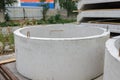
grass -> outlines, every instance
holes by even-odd
[[[77,21],[73,19],[59,19],[57,20],[53,17],[48,18],[50,19],[45,20],[45,21],[41,19],[42,20],[29,20],[15,21],[1,22],[0,23],[0,27],[9,27],[7,26],[12,27],[25,25],[34,25],[47,24],[60,24],[69,23]]]
[[[8,54],[12,52],[10,51],[11,52],[7,51],[4,50],[6,43],[10,46],[10,50],[11,48],[13,53],[14,49],[14,37],[13,33],[6,34],[2,34],[0,31],[0,42],[2,42],[3,46],[4,47],[0,49],[0,55]]]
[[[9,21],[7,22],[0,22],[0,27],[4,27],[13,26],[20,26],[20,23],[19,22]]]

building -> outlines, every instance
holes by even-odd
[[[30,7],[39,7],[41,3],[42,4],[43,3],[39,1],[41,0],[18,0],[17,6]],[[49,6],[52,10],[54,7],[54,0],[47,0],[45,1],[49,3]]]

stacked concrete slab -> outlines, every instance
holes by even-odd
[[[120,27],[119,29],[120,22],[119,24],[120,20],[120,5],[119,7],[120,3],[120,0],[79,0],[78,7],[79,13],[77,18],[77,22],[80,23],[85,23],[86,25],[86,22],[88,27],[88,24],[97,24],[99,27],[99,24],[116,25],[118,25],[117,29],[115,26],[114,30],[112,27],[112,31],[110,27],[111,32],[115,32],[120,33]],[[107,25],[103,25],[105,26]]]

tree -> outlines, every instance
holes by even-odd
[[[71,0],[59,0],[60,7],[66,9],[67,11],[67,17],[68,17],[73,14],[73,10],[76,10],[77,9],[76,2]],[[57,2],[57,0],[54,1]]]
[[[0,13],[4,14],[3,15],[3,19],[5,17],[5,13],[7,9],[6,10],[6,6],[12,6],[13,4],[14,3],[18,1],[16,0],[0,0]]]
[[[43,3],[40,5],[43,9],[42,12],[44,22],[46,19],[47,12],[49,9],[49,5],[46,1],[45,3],[46,0],[41,0],[39,1]]]

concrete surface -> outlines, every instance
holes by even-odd
[[[105,42],[108,38],[109,36],[109,32],[106,32],[106,30],[99,28],[82,27],[75,25],[56,25],[58,26],[49,25],[49,27],[46,26],[42,27],[40,26],[36,27],[32,27],[24,28],[18,30],[14,32],[15,36],[16,56],[16,62],[17,70],[23,75],[31,79],[36,80],[47,80],[45,79],[54,80],[89,80],[99,75],[103,72],[104,56]],[[26,35],[29,30],[30,36],[31,37],[27,37]]]
[[[118,14],[120,14],[120,10],[119,7],[116,6],[116,8],[113,8],[109,9],[105,7],[108,6],[112,5],[112,2],[117,2],[115,3],[120,2],[120,0],[79,0],[78,7],[79,10],[80,8],[80,12],[78,14],[77,19],[77,23],[81,23],[85,22],[89,24],[90,25],[86,25],[88,26],[92,25],[90,24],[91,22],[98,23],[100,23],[96,25],[98,26],[102,26],[99,24],[103,24],[98,22],[101,22],[99,21],[106,22],[104,21],[106,18],[106,21],[109,22],[110,28],[109,27],[110,31],[117,33],[120,33],[120,29],[119,25],[110,25],[111,24],[113,24],[117,22],[118,23],[117,21],[112,21],[114,22],[110,21],[109,20],[110,19],[120,19],[120,15]],[[102,4],[106,3],[109,3],[109,5],[107,5],[104,7],[99,9],[99,7],[102,5],[99,5],[95,6],[93,5],[98,3]],[[85,4],[89,4],[88,9],[86,8],[87,9],[83,8],[88,6]],[[97,21],[97,18],[100,19],[102,19]],[[91,7],[89,10],[89,5]],[[96,18],[96,20],[93,19]],[[104,24],[107,25],[108,25],[108,24]],[[98,8],[96,7],[98,6]],[[117,26],[117,28],[115,27]],[[92,24],[93,26],[93,23]],[[108,19],[108,21],[107,20]]]
[[[6,64],[5,66],[10,69],[11,72],[20,80],[32,80],[30,79],[29,79],[23,76],[19,73],[18,72],[16,68],[16,63],[8,63],[10,64]],[[92,80],[103,80],[103,76],[98,77],[100,78],[94,79]]]
[[[97,23],[82,23],[79,25],[86,27],[98,27],[107,29],[111,32],[116,33],[120,33],[120,24],[109,24],[105,23],[107,24]]]
[[[77,22],[81,22],[82,19],[86,17],[91,18],[120,18],[120,9],[104,9],[98,10],[100,9],[96,10],[90,10],[82,11],[82,12],[78,14],[77,18]]]
[[[16,63],[14,62],[13,63],[10,63],[5,65],[19,80],[31,80],[31,79],[29,79],[23,76],[17,71],[17,69],[16,69]],[[6,59],[9,59],[15,57],[15,55],[14,54],[10,54],[10,55],[3,55],[3,56],[0,56],[0,62],[1,60],[6,60]],[[103,76],[100,77],[96,79],[95,80],[102,80],[102,78]],[[2,80],[2,76],[0,77],[0,80]],[[94,80],[94,79],[93,80]]]
[[[7,7],[8,11],[8,14],[10,18],[10,20],[20,20],[24,19],[24,17],[27,19],[35,19],[39,20],[42,19],[43,15],[42,14],[42,7],[25,7],[21,6],[23,7]],[[24,13],[25,10],[25,15]],[[23,11],[23,9],[24,9],[24,10]]]
[[[102,80],[119,80],[120,78],[120,56],[119,55],[120,51],[119,53],[120,47],[120,36],[116,37],[115,37],[107,41],[106,46],[105,60],[104,75],[104,79]]]

